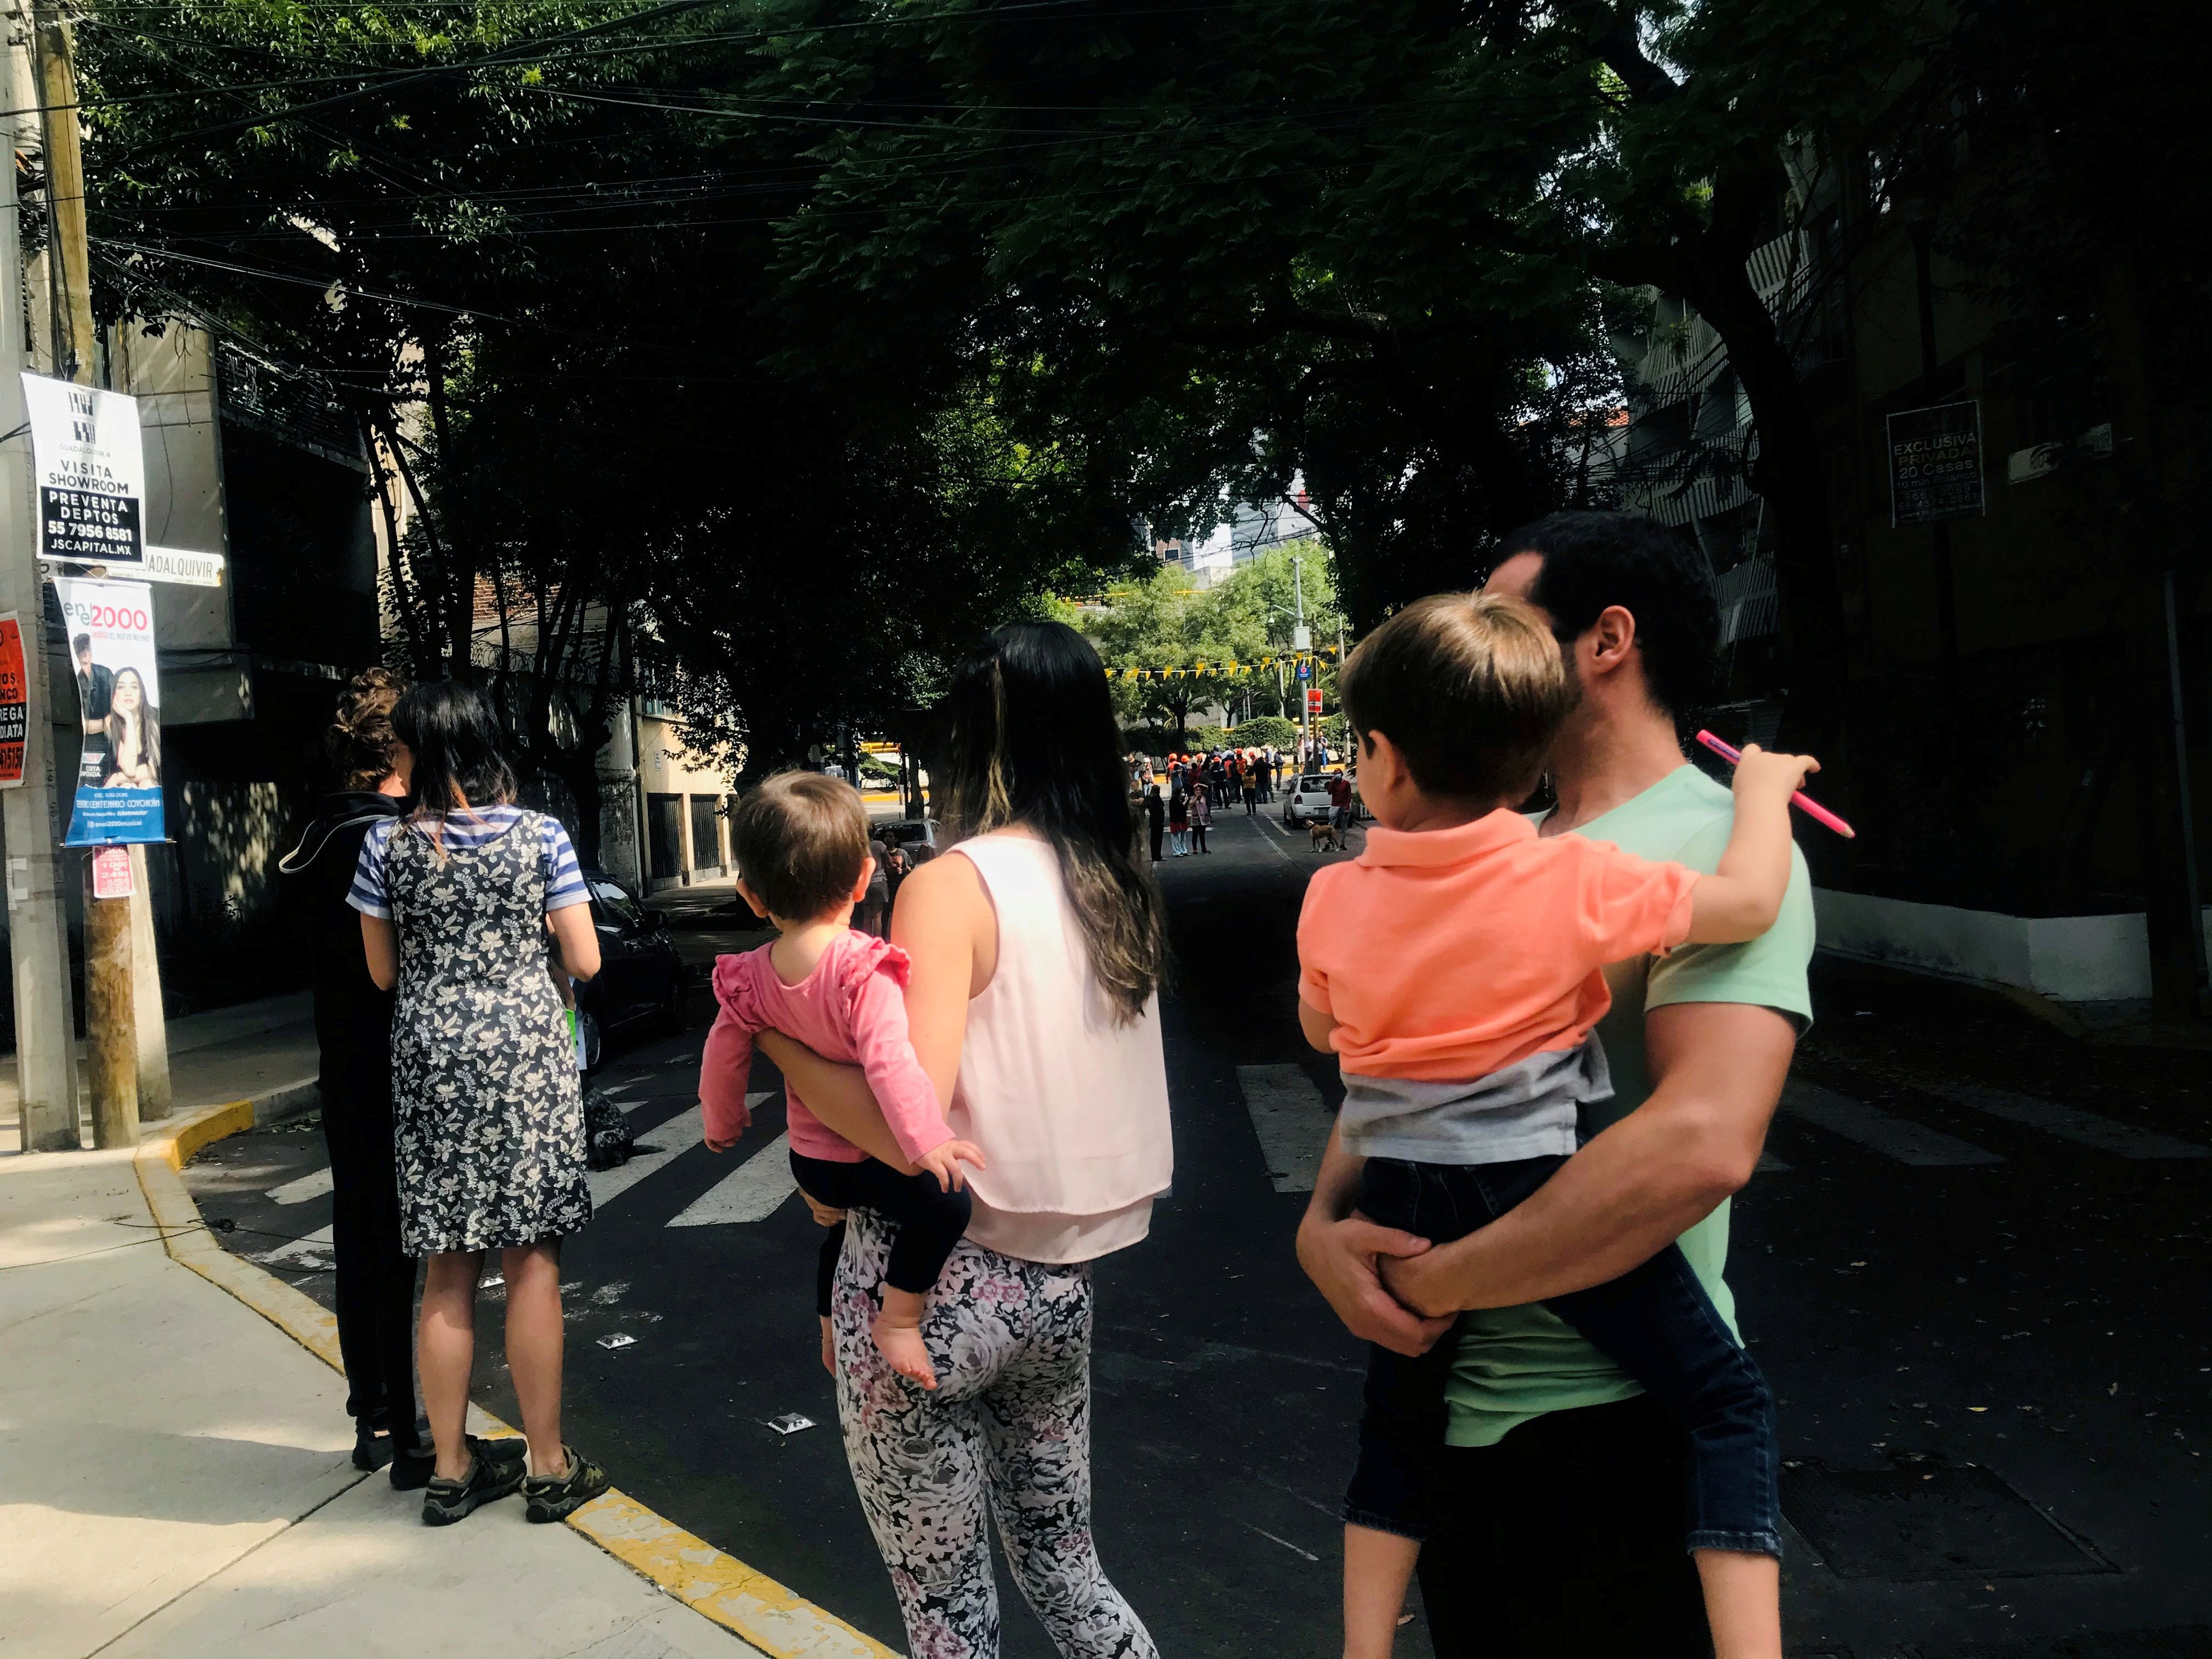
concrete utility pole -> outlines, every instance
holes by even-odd
[[[156,1112],[167,1111],[169,1091],[165,1041],[142,1056],[139,975],[134,960],[135,910],[145,908],[143,933],[151,939],[150,902],[143,849],[132,848],[132,894],[125,899],[94,897],[88,859],[85,872],[86,1019],[95,1146],[136,1144],[142,1099],[142,1060],[151,1061]],[[45,116],[46,159],[55,283],[67,339],[57,341],[56,360],[78,385],[94,385],[97,337],[90,301],[88,236],[72,38],[66,20],[52,0],[36,5],[33,36]],[[152,1026],[161,1027],[158,977],[152,985]]]
[[[36,558],[37,512],[21,374],[26,361],[24,275],[16,196],[15,131],[10,123],[0,179],[0,432],[17,434],[0,447],[0,608],[17,612],[25,664],[27,702],[23,783],[0,793],[0,820],[4,825],[21,1149],[27,1152],[76,1150],[79,1146],[70,967],[60,889],[54,742],[41,581]]]

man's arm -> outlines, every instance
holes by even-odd
[[[1346,1152],[1333,1127],[1308,1210],[1298,1230],[1296,1249],[1302,1267],[1352,1334],[1407,1356],[1423,1353],[1452,1326],[1452,1317],[1425,1318],[1409,1311],[1384,1288],[1378,1269],[1378,1258],[1417,1256],[1431,1249],[1428,1242],[1396,1230],[1382,1227],[1355,1213],[1364,1161]]]
[[[1790,1018],[1771,1008],[1731,1002],[1663,1005],[1647,1015],[1645,1030],[1653,1091],[1642,1105],[1594,1138],[1534,1194],[1500,1219],[1456,1242],[1382,1268],[1387,1288],[1410,1308],[1454,1310],[1516,1306],[1582,1290],[1618,1277],[1656,1255],[1747,1182],[1753,1171],[1794,1052],[1796,1031]]]

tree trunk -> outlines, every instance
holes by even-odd
[[[1682,293],[1720,337],[1749,403],[1760,452],[1748,483],[1764,499],[1774,528],[1775,561],[1785,651],[1794,670],[1784,719],[1784,733],[1790,746],[1820,755],[1832,766],[1841,758],[1849,677],[1848,641],[1834,554],[1826,480],[1819,434],[1790,350],[1752,283],[1742,250],[1729,246],[1696,258]]]
[[[2161,469],[2172,447],[2154,425],[2154,403],[2131,252],[2123,247],[2106,254],[2101,272],[2115,406],[2122,562],[2129,582],[2129,652],[2136,691],[2134,743],[2138,839],[2154,1016],[2161,1021],[2195,1021],[2205,1013],[2201,896],[2184,798],[2184,751],[2167,591],[2189,532],[2168,503],[2190,499],[2188,483],[2170,488]]]

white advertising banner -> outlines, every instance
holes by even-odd
[[[65,846],[82,847],[162,841],[166,836],[161,780],[161,735],[151,588],[143,583],[58,578],[55,586],[64,625],[71,673],[78,688],[83,734],[82,757]]]
[[[30,422],[39,497],[40,554],[47,559],[82,564],[137,565],[143,559],[141,517],[145,481],[137,404],[134,398],[27,373],[21,375]]]

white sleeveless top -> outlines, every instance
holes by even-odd
[[[969,1170],[974,1207],[967,1237],[1004,1255],[1044,1263],[1085,1262],[1139,1241],[1148,1231],[1152,1198],[1169,1186],[1173,1166],[1168,1097],[1157,995],[1137,1020],[1122,1023],[1096,979],[1050,844],[1024,835],[998,832],[963,842],[951,850],[968,859],[980,874],[997,911],[998,957],[991,983],[971,1002],[949,1119],[954,1135],[976,1143],[990,1164],[988,1170]]]

